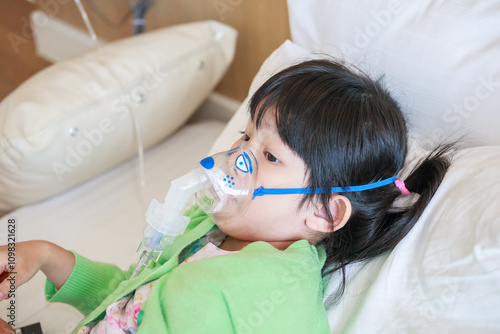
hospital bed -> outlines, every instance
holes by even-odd
[[[287,0],[292,41],[286,41],[266,59],[251,85],[249,95],[274,72],[301,60],[328,55],[347,60],[375,77],[381,77],[399,102],[408,120],[412,137],[407,166],[412,165],[437,142],[462,138],[452,166],[430,204],[416,225],[394,250],[364,264],[349,266],[345,294],[337,304],[327,306],[331,333],[500,333],[500,146],[500,4],[495,1],[383,1],[361,0],[355,1]],[[46,239],[96,260],[115,263],[124,268],[137,261],[135,251],[141,240],[146,207],[150,200],[163,198],[172,180],[188,171],[205,155],[226,149],[227,144],[239,136],[247,119],[247,97],[228,124],[214,120],[187,121],[195,109],[210,92],[232,59],[236,34],[231,28],[214,21],[159,30],[152,40],[146,35],[130,43],[124,40],[103,50],[108,64],[96,59],[96,52],[55,66],[41,79],[31,79],[0,104],[0,123],[2,127],[1,226],[0,236],[6,239],[9,220],[15,221],[17,240]],[[45,333],[67,333],[82,316],[68,305],[45,303],[43,293],[44,275],[39,274],[17,292],[17,327],[40,322]],[[134,154],[138,149],[130,109],[139,119],[145,152],[143,169]],[[164,38],[164,43],[187,44],[166,60],[158,56],[164,51],[151,41]],[[150,48],[148,70],[137,53],[137,45]],[[325,292],[332,293],[341,279],[335,275],[325,279]],[[48,85],[47,78],[51,78],[53,95],[35,94]],[[121,105],[123,89],[132,101]],[[36,96],[28,106],[15,103]],[[145,187],[137,179],[144,169]],[[67,109],[53,112],[55,103]],[[33,112],[32,108],[45,108],[43,114]],[[76,73],[72,78],[63,76],[72,71]],[[399,174],[404,180],[406,169]],[[1,302],[0,311],[8,304]]]

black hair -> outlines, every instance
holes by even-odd
[[[277,73],[264,83],[253,95],[250,101],[251,120],[259,127],[265,114],[273,111],[278,132],[283,142],[302,158],[307,168],[307,186],[314,189],[323,187],[327,192],[318,194],[305,194],[300,205],[316,202],[321,203],[329,219],[333,219],[328,204],[332,194],[328,189],[334,186],[345,187],[373,183],[397,175],[403,167],[407,153],[407,126],[402,112],[398,104],[383,86],[380,80],[373,80],[361,71],[338,61],[329,58],[302,62]],[[437,189],[448,168],[454,144],[441,144],[423,159],[404,181],[408,191],[419,194],[417,200],[403,207],[395,208],[394,201],[401,196],[401,191],[393,184],[365,191],[341,193],[351,201],[352,213],[344,227],[325,236],[320,243],[326,248],[327,258],[323,271],[324,275],[339,271],[342,279],[334,300],[338,299],[344,292],[346,280],[346,265],[370,259],[393,249],[415,224]]]

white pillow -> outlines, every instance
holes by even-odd
[[[102,47],[102,55],[96,50],[77,58],[55,64],[33,76],[0,103],[0,215],[16,207],[45,198],[70,188],[120,163],[136,154],[137,146],[131,111],[138,116],[144,148],[149,147],[169,135],[187,120],[197,107],[213,89],[233,59],[237,33],[232,27],[213,21],[207,21],[174,26],[132,37]]]
[[[420,145],[428,148],[430,144],[451,133],[456,137],[464,134],[468,136],[464,142],[466,146],[500,145],[500,23],[500,1],[459,0],[455,1],[368,0],[352,1],[330,0],[288,0],[288,6],[292,39],[297,44],[309,50],[321,50],[327,53],[335,53],[377,76],[385,73],[385,80],[408,116],[412,137],[416,138]]]

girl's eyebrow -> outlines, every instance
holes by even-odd
[[[276,127],[272,121],[268,118],[263,118],[261,123],[259,127],[262,129],[273,132],[273,133],[277,134],[278,132]]]

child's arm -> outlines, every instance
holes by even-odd
[[[49,280],[59,289],[65,282],[73,270],[75,263],[74,255],[70,252],[52,243],[45,241],[36,240],[0,246],[0,270],[3,280],[0,284],[0,300],[7,299],[12,292],[11,287],[13,283],[16,288],[30,280],[39,270],[42,270]],[[9,272],[15,272],[15,274],[9,274]]]

